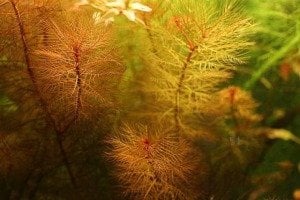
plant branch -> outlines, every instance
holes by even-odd
[[[21,19],[21,15],[17,5],[13,0],[10,0],[10,2],[14,11],[21,38],[23,49],[25,62],[27,67],[27,71],[32,82],[36,93],[39,100],[48,120],[50,120],[50,123],[54,129],[56,134],[57,140],[64,164],[66,167],[71,180],[72,184],[75,188],[77,188],[77,184],[75,180],[75,177],[71,169],[70,163],[69,163],[67,155],[63,145],[63,134],[68,130],[65,128],[62,130],[56,123],[56,122],[49,109],[47,103],[43,98],[39,90],[38,84],[34,73],[32,64],[28,45],[27,40],[27,36],[25,32],[24,24]]]
[[[25,62],[27,67],[27,72],[33,84],[34,88],[42,107],[46,114],[49,118],[51,123],[55,129],[55,131],[59,131],[60,130],[55,128],[57,127],[56,123],[49,110],[46,102],[42,97],[42,96],[38,88],[38,84],[35,76],[33,70],[33,68],[29,51],[29,48],[27,44],[27,34],[26,36],[24,25],[21,19],[20,11],[19,10],[16,4],[13,0],[10,0],[12,6],[15,14],[18,25],[19,31],[21,38],[24,55]]]
[[[63,144],[63,135],[62,133],[58,133],[57,135],[56,133],[56,139],[59,146],[60,152],[62,156],[63,162],[64,163],[67,170],[67,172],[70,178],[72,184],[75,189],[77,190],[78,188],[77,182],[74,174],[71,168],[70,162],[67,155],[66,151]]]
[[[150,169],[150,173],[152,173],[150,179],[152,182],[151,186],[148,189],[143,199],[146,199],[151,189],[154,185],[159,179],[159,177],[156,172],[154,167],[153,158],[152,154],[150,150],[152,148],[151,145],[153,144],[149,144],[152,142],[147,138],[143,140],[144,149],[146,153],[145,159],[146,159],[148,166]]]
[[[191,59],[196,50],[197,50],[198,46],[190,46],[190,50],[188,55],[187,56],[180,73],[180,76],[177,89],[176,92],[175,101],[174,116],[175,124],[175,128],[176,132],[179,132],[180,128],[180,121],[179,117],[180,111],[180,95],[182,91],[183,84],[186,76],[186,71],[190,62],[191,62]]]
[[[78,46],[74,46],[73,48],[74,64],[74,68],[76,76],[75,85],[75,89],[77,88],[76,100],[75,105],[75,111],[74,116],[66,126],[62,128],[62,132],[64,133],[69,129],[72,124],[78,120],[82,106],[82,102],[81,98],[82,94],[82,77],[80,65],[80,47]]]

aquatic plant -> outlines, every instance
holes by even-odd
[[[115,175],[121,183],[126,195],[130,195],[130,199],[197,199],[199,195],[199,191],[197,191],[197,175],[204,175],[205,167],[200,165],[200,158],[189,143],[182,138],[178,138],[172,131],[172,129],[165,127],[155,127],[140,125],[130,125],[124,124],[118,133],[118,136],[113,137],[108,141],[112,149],[107,156],[115,163],[116,169]]]
[[[0,199],[143,199],[147,200],[192,199],[234,199],[291,198],[298,195],[299,159],[296,152],[299,148],[298,119],[300,97],[293,87],[299,83],[298,19],[299,13],[297,0],[266,0],[262,1],[252,0],[91,0],[0,0]],[[291,101],[292,108],[278,101]],[[291,154],[286,153],[287,148]]]
[[[144,54],[144,66],[142,71],[138,76],[137,84],[141,84],[140,89],[144,94],[143,102],[147,108],[141,110],[141,115],[149,115],[152,119],[165,120],[169,121],[177,132],[186,132],[187,134],[198,135],[197,130],[192,129],[190,123],[194,125],[206,115],[211,115],[217,113],[216,108],[212,103],[214,94],[219,88],[220,84],[228,80],[235,68],[242,64],[245,58],[245,51],[252,43],[247,41],[247,35],[251,33],[251,21],[242,15],[236,2],[223,2],[221,9],[216,2],[202,2],[191,1],[183,2],[179,1],[176,6],[170,3],[171,8],[162,19],[148,19],[149,31],[149,39],[151,43],[151,52]],[[168,2],[167,5],[161,5],[163,11],[168,8]]]
[[[83,13],[61,13],[59,2],[51,4],[47,1],[29,1],[25,2],[12,0],[1,3],[2,15],[6,16],[7,20],[1,24],[1,47],[3,58],[1,65],[2,74],[1,89],[5,94],[17,104],[20,114],[14,125],[19,124],[20,128],[36,123],[45,123],[40,125],[38,132],[47,132],[50,128],[55,134],[58,148],[72,184],[75,188],[79,187],[67,153],[67,149],[64,144],[64,139],[68,131],[80,123],[82,117],[89,112],[95,114],[94,110],[97,106],[98,116],[105,109],[112,107],[114,100],[111,95],[123,70],[121,65],[115,57],[117,54],[115,50],[109,43],[108,30],[93,26],[94,22],[87,17],[82,17]],[[87,29],[89,23],[91,28]],[[13,148],[8,145],[8,149]]]

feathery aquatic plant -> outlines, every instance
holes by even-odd
[[[65,135],[77,122],[84,111],[95,109],[98,114],[113,104],[113,96],[112,92],[118,78],[122,72],[122,66],[113,58],[116,54],[110,46],[108,32],[100,27],[94,27],[94,22],[89,18],[77,13],[62,14],[59,5],[60,1],[29,1],[7,0],[0,4],[1,14],[7,17],[6,21],[1,24],[1,42],[0,47],[2,55],[1,64],[4,76],[1,82],[1,90],[19,105],[17,123],[23,125],[40,123],[40,132],[47,132],[46,129],[55,132],[58,148],[72,184],[76,189],[78,185],[67,154],[67,150],[63,143]],[[89,22],[91,29],[85,29]],[[59,22],[55,21],[59,17]]]
[[[71,124],[79,119],[79,117],[84,117],[95,111],[101,112],[101,110],[112,108],[116,103],[113,92],[115,92],[118,81],[123,72],[123,68],[117,55],[117,50],[113,44],[109,29],[102,26],[95,26],[94,21],[83,13],[72,13],[72,16],[65,14],[65,20],[61,21],[64,15],[61,16],[59,21],[52,21],[45,25],[48,27],[47,40],[46,44],[41,44],[39,48],[34,52],[34,69],[39,89],[43,95],[44,100],[47,102],[51,114],[62,129],[66,129]]]
[[[244,62],[246,49],[252,44],[247,41],[246,37],[251,31],[252,26],[250,20],[242,15],[240,10],[240,6],[234,2],[225,1],[222,5],[218,5],[216,1],[209,2],[205,1],[178,1],[171,3],[170,11],[161,19],[150,19],[145,23],[150,25],[150,38],[153,46],[151,55],[146,54],[144,60],[144,67],[138,82],[141,86],[140,91],[145,94],[143,100],[146,106],[141,110],[141,115],[148,116],[161,120],[168,120],[177,131],[184,131],[189,134],[199,134],[190,127],[196,121],[200,121],[205,114],[217,112],[213,103],[213,94],[218,90],[218,86],[229,78],[232,72],[236,67]]]
[[[196,177],[204,174],[203,169],[199,165],[199,156],[194,151],[191,145],[182,138],[178,138],[171,129],[157,128],[141,125],[133,125],[124,124],[120,131],[118,136],[113,137],[108,141],[112,148],[108,155],[115,165],[115,175],[120,182],[125,193],[133,199],[163,199],[167,200],[174,199],[197,199],[199,194],[194,190],[197,185]]]

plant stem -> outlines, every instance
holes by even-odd
[[[153,176],[151,177],[150,178],[152,182],[151,186],[148,189],[145,194],[143,199],[147,199],[147,197],[153,185],[158,182],[159,178],[159,177],[156,172],[154,167],[153,158],[152,154],[150,150],[152,145],[150,140],[148,138],[143,141],[144,147],[144,148],[146,154],[145,158],[150,169],[150,172],[151,170]]]
[[[80,67],[79,63],[80,57],[80,49],[77,47],[76,47],[73,49],[74,53],[75,66],[76,78],[76,86],[78,89],[76,99],[75,118],[74,116],[76,122],[77,118],[78,119],[80,111],[82,104],[81,100],[82,92],[82,80]]]
[[[176,91],[175,102],[174,115],[175,127],[175,131],[178,133],[180,129],[180,121],[179,117],[180,111],[180,95],[182,91],[183,83],[185,79],[186,75],[186,71],[193,55],[196,50],[197,50],[198,46],[192,46],[194,47],[190,47],[190,50],[188,55],[187,56],[180,73],[180,76],[177,89]]]
[[[253,73],[251,78],[244,84],[244,88],[248,90],[250,90],[263,75],[280,60],[285,57],[287,53],[293,49],[296,45],[300,43],[300,38],[299,27],[297,27],[297,30],[294,37],[284,46],[276,52],[273,56],[269,58],[267,62],[266,62],[254,73]]]
[[[155,48],[153,35],[151,31],[151,27],[150,23],[148,23],[146,18],[144,13],[144,22],[146,26],[146,28],[145,28],[147,32],[147,34],[151,44],[151,49],[154,54],[158,53],[157,52],[157,50]]]
[[[25,30],[24,25],[21,19],[21,15],[16,3],[12,0],[10,0],[11,5],[12,5],[18,26],[23,48],[25,62],[27,67],[27,71],[32,82],[36,93],[38,98],[45,113],[47,118],[50,122],[55,131],[57,140],[64,164],[66,167],[72,184],[75,189],[77,189],[77,185],[74,174],[73,173],[65,150],[63,144],[63,135],[67,130],[66,128],[62,129],[57,125],[54,118],[51,114],[50,110],[48,108],[47,102],[44,100],[39,90],[37,81],[34,73],[28,46],[27,43],[27,36]]]
[[[77,191],[78,187],[75,177],[75,176],[71,168],[70,162],[67,155],[66,151],[63,144],[63,135],[62,133],[58,133],[57,135],[56,133],[56,139],[59,146],[60,151],[63,161],[64,164],[67,170],[67,172],[70,178],[71,182],[73,186]]]
[[[82,94],[82,76],[80,66],[80,47],[75,45],[73,48],[74,67],[75,72],[76,76],[75,85],[75,90],[77,87],[77,92],[76,96],[75,105],[74,117],[63,127],[62,128],[61,132],[64,133],[69,129],[72,124],[78,120],[79,116],[82,106],[82,102],[81,98]]]

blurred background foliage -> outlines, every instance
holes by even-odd
[[[259,104],[259,113],[263,115],[263,126],[286,129],[290,131],[297,136],[300,137],[300,117],[299,113],[300,109],[300,76],[299,72],[300,66],[300,1],[296,0],[248,0],[246,7],[249,15],[253,18],[257,25],[257,32],[253,37],[255,44],[249,55],[249,63],[243,68],[239,69],[233,80],[233,84],[238,85],[250,91]],[[291,195],[293,191],[300,187],[300,175],[299,171],[300,155],[300,145],[290,140],[275,140],[273,141],[267,141],[257,164],[255,167],[249,170],[249,175],[253,176],[253,186],[260,192],[265,193],[264,198],[287,199],[292,199]]]

